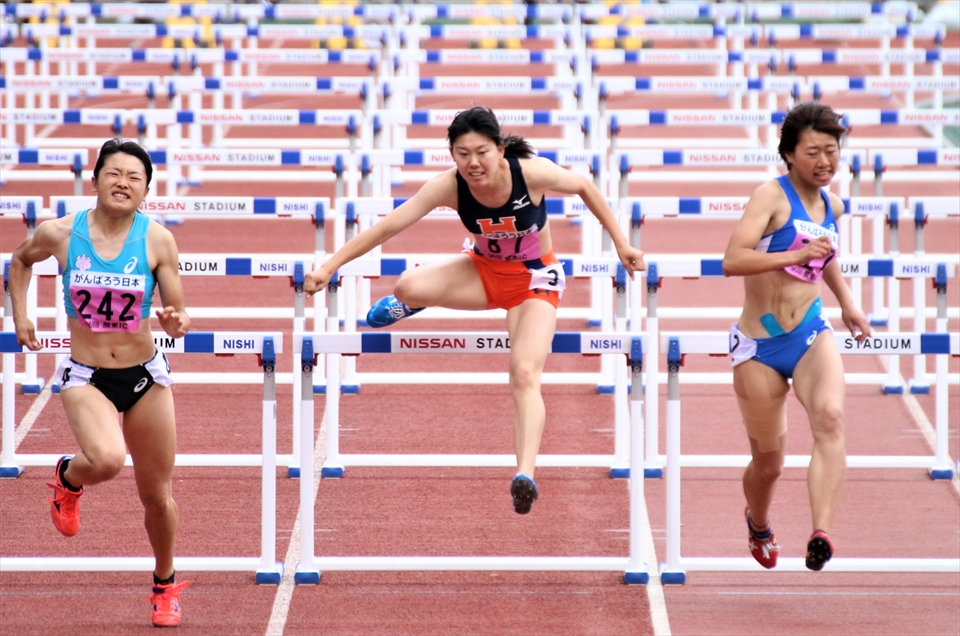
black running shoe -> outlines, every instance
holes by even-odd
[[[538,498],[538,489],[536,484],[532,478],[522,473],[516,475],[511,484],[511,494],[513,498],[513,503],[516,513],[521,514],[526,514],[530,512],[532,505]]]
[[[825,564],[832,558],[834,551],[833,546],[825,532],[819,530],[814,532],[807,545],[807,552],[805,562],[807,568],[814,571],[818,571],[822,570]]]

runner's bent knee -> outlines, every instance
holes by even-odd
[[[123,468],[126,457],[125,448],[110,448],[97,445],[92,448],[83,448],[83,455],[89,463],[88,475],[87,479],[88,483],[97,483],[109,480],[117,476]]]
[[[844,432],[844,411],[839,405],[831,403],[822,403],[814,406],[809,414],[811,429],[816,440],[842,439]]]
[[[784,456],[782,452],[761,452],[753,455],[752,462],[752,469],[754,476],[767,482],[777,481],[783,473],[784,461]]]
[[[165,513],[175,506],[174,500],[172,494],[172,489],[168,481],[162,487],[150,490],[149,492],[140,492],[139,497],[144,509],[153,513]]]

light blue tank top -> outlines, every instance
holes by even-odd
[[[142,285],[142,304],[139,318],[149,318],[151,311],[153,295],[156,281],[149,267],[146,238],[151,219],[137,211],[122,250],[116,258],[108,261],[99,257],[90,238],[87,217],[90,209],[76,213],[72,228],[65,268],[63,272],[64,304],[67,315],[77,319],[77,310],[71,292],[71,282],[75,272],[89,273],[89,281],[91,285],[116,288],[117,298],[111,296],[112,306],[90,306],[84,313],[102,311],[104,320],[107,312],[113,312],[110,318],[115,320],[124,315],[124,311],[135,311],[135,307],[127,307],[120,292]],[[136,296],[140,297],[139,288]]]

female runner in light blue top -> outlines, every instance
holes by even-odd
[[[180,620],[180,593],[188,583],[175,584],[173,562],[179,513],[172,495],[172,473],[176,450],[176,434],[170,370],[165,357],[155,347],[150,321],[154,287],[158,287],[162,307],[154,311],[161,327],[172,338],[184,337],[190,326],[179,276],[177,247],[171,232],[137,211],[148,191],[153,169],[148,154],[135,143],[110,140],[101,148],[92,180],[97,196],[95,208],[44,223],[13,252],[9,279],[17,341],[32,350],[40,349],[33,322],[26,316],[26,295],[33,264],[54,256],[63,270],[64,298],[71,339],[71,356],[60,365],[56,377],[68,422],[81,451],[59,459],[52,484],[51,515],[58,532],[71,537],[79,531],[79,503],[84,487],[107,481],[121,472],[128,450],[132,458],[138,493],[145,510],[145,526],[155,557],[154,584],[151,598],[154,626],[176,626]]]
[[[862,341],[871,331],[864,314],[854,306],[837,261],[838,244],[837,219],[844,209],[842,199],[826,190],[838,168],[841,137],[846,131],[830,106],[808,101],[791,109],[782,126],[779,151],[787,166],[787,174],[763,184],[752,195],[726,249],[723,265],[725,275],[744,276],[745,300],[742,314],[732,330],[730,343],[734,369],[734,386],[753,455],[743,477],[750,552],[766,568],[775,567],[779,548],[769,524],[769,511],[776,484],[784,466],[786,431],[786,398],[792,377],[794,391],[807,413],[815,442],[807,477],[813,532],[807,546],[806,566],[819,571],[833,555],[833,546],[828,536],[845,476],[844,413],[845,382],[843,364],[829,325],[821,315],[821,281],[825,282],[840,304],[844,325]]]

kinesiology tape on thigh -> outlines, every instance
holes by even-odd
[[[749,437],[756,440],[761,452],[779,451],[782,437],[786,434],[787,428],[786,405],[785,399],[786,393],[784,384],[776,376],[761,376],[767,379],[756,379],[748,388],[743,385],[744,379],[735,373],[734,383],[743,421]]]
[[[750,418],[744,414],[742,419],[749,437],[757,442],[757,446],[761,452],[771,452],[780,450],[783,437],[787,431],[787,425],[786,418],[778,415],[774,417],[763,417],[753,413],[754,417]]]

